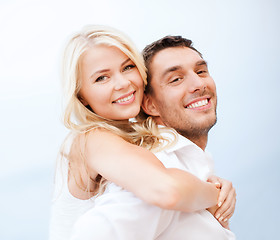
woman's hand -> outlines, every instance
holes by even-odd
[[[232,216],[234,212],[235,208],[236,200],[236,193],[235,189],[230,181],[220,178],[216,176],[211,176],[207,181],[215,184],[218,189],[219,187],[220,191],[220,192],[217,206],[212,207],[208,209],[207,210],[211,213],[212,213],[214,217],[216,217],[223,227],[229,229],[229,226],[228,221]]]

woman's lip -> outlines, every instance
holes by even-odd
[[[113,101],[113,103],[122,103],[118,101],[123,100],[128,97],[132,95],[134,95],[130,98],[133,98],[136,91],[132,91],[129,93],[125,94]]]

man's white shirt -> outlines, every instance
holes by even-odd
[[[110,182],[104,194],[96,198],[94,207],[88,211],[78,219],[73,230],[73,234],[71,240],[87,240],[91,239],[106,240],[184,240],[182,239],[201,240],[230,240],[235,239],[234,233],[222,227],[210,212],[203,210],[191,213],[186,213],[178,211],[166,210],[151,205],[144,202],[131,193]],[[155,154],[162,163],[168,168],[176,168],[188,171],[195,175],[202,180],[206,181],[209,176],[213,174],[213,162],[209,154],[205,152],[192,142],[178,134],[177,142],[175,145]],[[171,136],[163,134],[167,137]]]

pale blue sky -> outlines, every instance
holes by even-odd
[[[60,65],[61,54],[67,38],[70,34],[87,24],[104,24],[118,28],[128,34],[140,50],[147,44],[167,34],[180,35],[192,39],[196,48],[202,52],[209,65],[211,73],[217,85],[218,97],[218,123],[211,131],[208,148],[214,157],[218,175],[231,180],[236,188],[238,203],[231,225],[238,239],[275,239],[278,233],[280,195],[279,191],[280,149],[280,132],[279,127],[280,109],[277,105],[280,86],[280,78],[278,74],[280,59],[280,19],[279,15],[280,3],[276,0],[250,0],[244,1],[210,0],[172,0],[168,1],[158,0],[152,1],[148,0],[128,1],[101,0],[57,1],[0,0],[0,27],[1,31],[0,46],[0,79],[1,83],[0,94],[1,127],[0,144],[1,167],[0,174],[2,196],[0,201],[1,225],[0,239],[12,240],[21,239],[47,239],[52,180],[55,161],[59,146],[67,133],[61,122]]]

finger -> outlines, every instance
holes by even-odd
[[[208,182],[212,182],[212,183],[216,181],[219,181],[217,176],[213,175],[211,175],[207,180]]]
[[[223,221],[226,221],[231,218],[234,213],[236,204],[236,195],[235,193],[234,200],[233,198],[232,203],[230,207],[222,214],[224,219]]]
[[[233,204],[223,213],[219,219],[219,221],[223,221],[226,222],[233,216],[235,208],[235,201],[234,199],[234,204]]]
[[[215,214],[217,217],[218,218],[230,207],[233,201],[234,197],[234,191],[230,191],[227,196],[227,197],[222,204],[216,211]]]
[[[223,221],[219,223],[225,228],[229,230],[230,230],[229,226],[229,222],[227,221],[228,222],[223,222]]]
[[[222,222],[229,222],[229,219],[233,216],[234,212],[231,212],[228,216],[223,219]]]
[[[216,187],[217,188],[221,188],[221,184],[219,178],[217,176],[214,175],[210,176],[207,180],[207,182],[214,183]]]
[[[221,206],[225,200],[228,196],[233,187],[232,188],[232,183],[228,181],[224,180],[223,180],[221,184],[221,189],[218,200],[218,206],[221,207]]]
[[[235,193],[234,189],[232,189],[225,200],[221,206],[221,207],[218,208],[215,214],[216,216],[217,214],[217,218],[218,218],[224,214],[231,206],[235,206]]]
[[[228,216],[231,211],[233,212],[235,208],[236,200],[235,196],[236,196],[234,187],[232,189],[227,197],[220,208],[219,207],[215,213],[215,217],[218,219],[222,219],[221,220]]]

